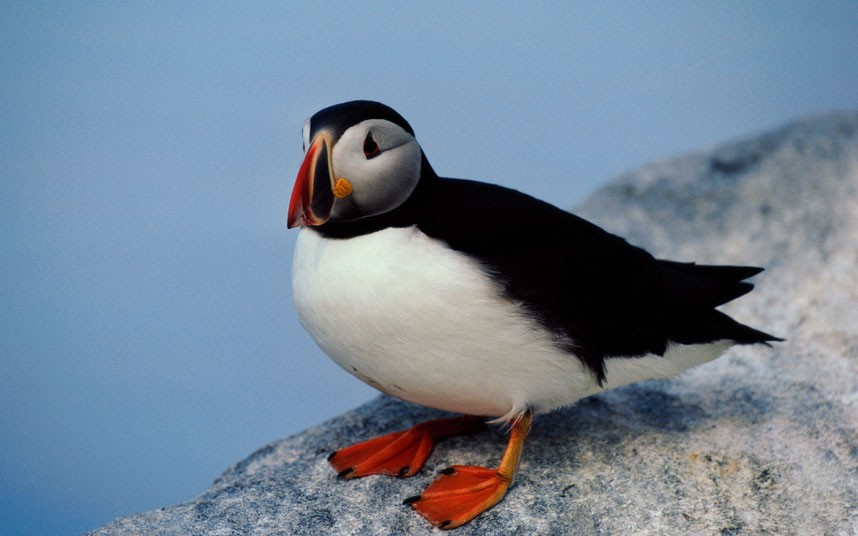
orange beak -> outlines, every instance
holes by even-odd
[[[331,145],[330,137],[324,133],[319,133],[307,151],[297,176],[290,200],[287,223],[288,228],[298,227],[306,225],[315,226],[323,224],[328,220],[335,197],[333,190],[333,175],[331,160]]]

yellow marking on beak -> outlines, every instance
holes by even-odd
[[[348,180],[342,177],[337,179],[333,188],[333,193],[336,198],[344,198],[348,196],[352,193],[352,187]]]

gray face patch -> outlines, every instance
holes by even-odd
[[[334,144],[332,152],[332,166],[335,179],[345,178],[350,184],[352,189],[351,195],[335,200],[330,216],[332,221],[351,221],[385,213],[398,207],[411,195],[420,178],[422,153],[416,139],[400,126],[383,119],[369,119],[348,128]],[[377,151],[371,155],[366,154],[366,141],[370,135]]]

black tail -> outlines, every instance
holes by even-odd
[[[708,339],[730,339],[742,344],[768,343],[784,340],[740,323],[714,308],[747,294],[755,287],[744,280],[762,272],[763,268],[744,266],[723,266],[701,265],[659,260],[668,308],[680,314],[698,318],[696,324],[687,324],[680,320],[679,324],[684,326],[682,335],[676,334],[672,339],[682,343],[685,338],[690,342]]]
[[[699,265],[692,263],[681,263],[672,261],[658,260],[662,269],[663,283],[669,300],[677,304],[695,308],[713,308],[733,300],[749,292],[754,288],[753,284],[743,281],[763,271],[760,267]]]

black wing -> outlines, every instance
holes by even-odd
[[[455,179],[438,179],[430,182],[421,194],[422,201],[416,212],[418,227],[428,235],[446,242],[453,248],[477,259],[502,285],[508,297],[521,303],[535,318],[558,335],[558,343],[581,358],[601,382],[605,375],[604,359],[613,356],[663,355],[669,343],[702,343],[726,339],[748,344],[778,339],[737,322],[714,308],[747,293],[754,287],[743,280],[761,271],[759,267],[707,266],[658,260],[643,250],[581,218],[520,192],[494,185]]]

